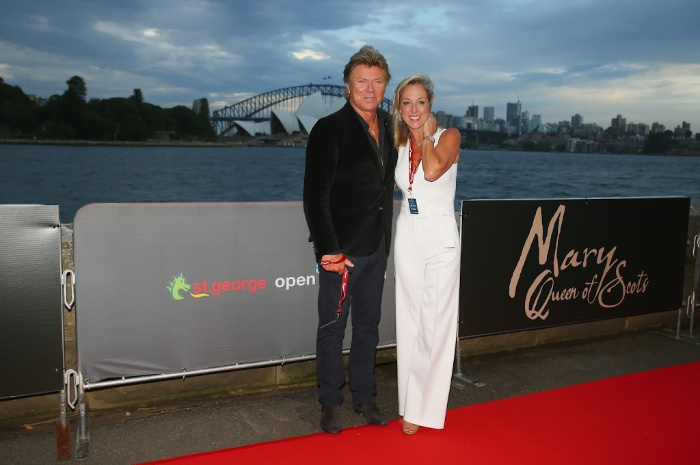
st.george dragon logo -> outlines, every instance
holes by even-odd
[[[217,296],[223,293],[244,291],[251,294],[254,294],[261,290],[267,289],[267,281],[263,278],[245,279],[225,281],[213,281],[203,280],[189,285],[182,272],[178,276],[174,276],[172,281],[168,283],[166,287],[170,294],[172,299],[177,301],[184,300],[188,293],[193,298],[209,297],[210,295]]]
[[[170,293],[173,300],[183,300],[184,298],[181,294],[182,292],[189,293],[189,295],[195,298],[208,297],[209,295],[205,293],[197,294],[193,294],[189,292],[192,286],[188,285],[186,279],[181,272],[180,275],[173,277],[173,281],[168,284],[167,288]]]

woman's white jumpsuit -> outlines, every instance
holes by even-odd
[[[443,429],[452,375],[457,333],[459,293],[460,245],[454,205],[457,173],[457,164],[452,165],[447,172],[434,182],[425,181],[421,162],[414,176],[412,194],[408,194],[409,180],[409,152],[408,144],[399,148],[395,177],[396,183],[403,193],[403,199],[396,226],[395,244],[397,364],[399,404],[399,413],[405,421],[422,426]],[[418,214],[410,214],[407,200],[410,196],[416,200]],[[436,136],[436,145],[443,130],[439,130]]]

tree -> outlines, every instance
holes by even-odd
[[[209,121],[210,117],[210,113],[208,101],[206,98],[200,98],[199,101],[198,99],[199,103],[197,114],[208,121]]]
[[[172,139],[181,140],[216,140],[216,135],[209,121],[204,119],[199,115],[185,106],[178,106],[165,110],[167,130],[172,132]]]
[[[0,77],[0,137],[7,137],[18,138],[31,137],[34,135],[38,119],[38,105],[33,101],[17,86],[13,86],[6,84],[4,80]]]
[[[133,94],[131,97],[131,99],[132,99],[138,103],[143,103],[143,97],[141,89],[134,89]]]
[[[88,108],[86,100],[87,90],[85,82],[82,77],[74,76],[65,82],[68,86],[67,90],[63,93],[56,103],[57,108],[54,111],[57,119],[54,122],[58,132],[55,136],[61,138],[69,138],[88,139],[88,132],[87,116]]]
[[[674,143],[673,136],[673,132],[669,130],[662,133],[652,133],[645,139],[643,151],[648,154],[663,154],[673,147]]]
[[[66,83],[68,86],[68,88],[64,94],[65,95],[69,94],[78,97],[82,100],[85,101],[87,93],[87,90],[85,82],[82,77],[76,76],[72,76]]]

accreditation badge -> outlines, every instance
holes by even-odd
[[[408,200],[409,210],[410,214],[414,214],[417,215],[418,213],[418,209],[416,199],[412,198],[409,198]]]

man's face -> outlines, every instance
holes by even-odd
[[[375,66],[358,65],[353,68],[346,85],[349,95],[349,101],[353,108],[360,113],[374,113],[383,100],[386,87],[385,75],[382,68]]]

